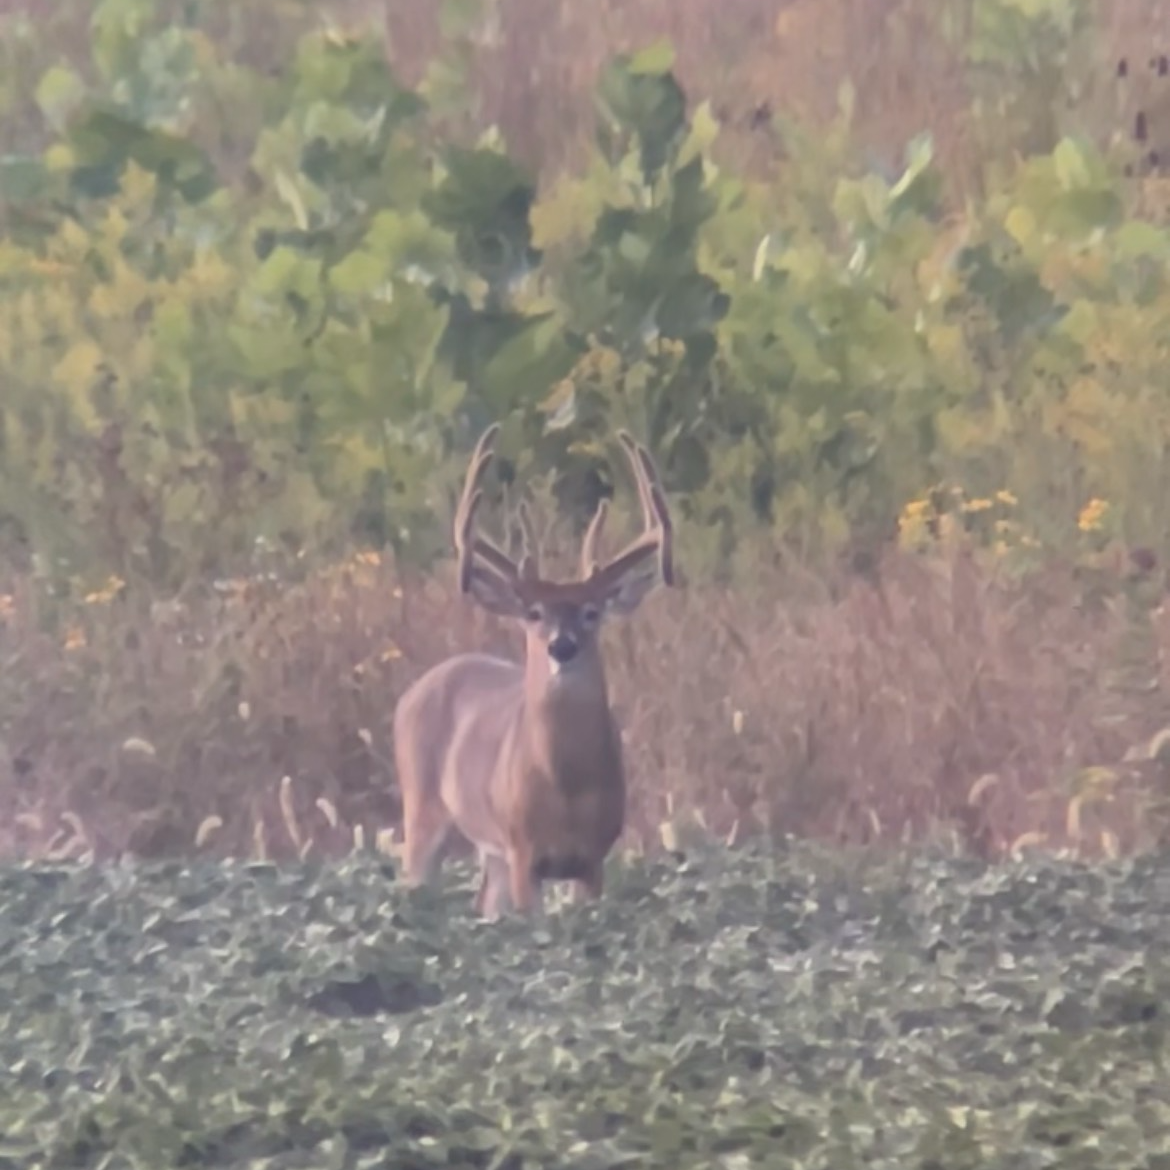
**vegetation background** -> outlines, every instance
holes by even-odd
[[[1170,619],[1164,611],[1170,411],[1167,191],[1170,115],[1164,0],[737,0],[736,6],[644,0],[573,5],[530,0],[356,3],[4,0],[0,22],[0,850],[43,856],[157,855],[197,849],[267,855],[388,843],[398,813],[387,736],[395,695],[425,668],[459,647],[516,648],[507,633],[458,602],[445,561],[452,499],[474,436],[490,418],[503,422],[500,508],[519,487],[535,493],[550,549],[566,548],[602,494],[630,500],[608,436],[625,424],[652,446],[679,514],[684,587],[655,597],[609,648],[633,776],[631,847],[670,845],[693,834],[793,833],[854,842],[943,836],[986,855],[1040,847],[1115,854],[1166,840],[1170,793]]]

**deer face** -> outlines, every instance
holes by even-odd
[[[583,591],[570,585],[543,583],[546,587],[540,590],[528,590],[529,596],[523,599],[524,609],[522,620],[528,644],[529,658],[535,654],[546,656],[549,672],[554,676],[571,673],[596,658],[599,634],[605,613],[604,605],[591,596],[579,596]]]
[[[490,582],[485,585],[478,578],[473,581],[471,593],[487,608],[522,625],[526,636],[528,660],[546,659],[551,676],[569,675],[598,662],[598,637],[604,620],[611,615],[623,616],[632,612],[656,583],[655,563],[647,562],[642,569],[606,582],[597,579],[565,582],[554,582],[531,576],[519,578],[502,592]]]

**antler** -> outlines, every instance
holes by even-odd
[[[598,569],[597,552],[598,542],[608,514],[608,499],[602,498],[598,503],[596,510],[584,537],[580,553],[580,574],[583,579],[587,579]]]
[[[644,528],[642,534],[602,566],[596,562],[597,543],[607,515],[607,501],[601,501],[584,539],[581,557],[582,574],[590,582],[613,585],[652,554],[656,553],[663,582],[669,587],[674,581],[672,550],[672,523],[665,495],[657,469],[647,449],[623,429],[618,437],[630,461],[642,508]]]
[[[521,556],[518,565],[519,576],[524,579],[535,579],[539,576],[540,568],[539,547],[535,528],[530,511],[525,501],[521,500],[517,509],[517,519],[521,537]]]
[[[473,578],[476,574],[489,576],[490,583],[512,588],[521,576],[520,567],[494,543],[475,531],[475,516],[483,495],[481,484],[484,473],[494,457],[492,445],[500,428],[498,422],[488,427],[480,437],[472,455],[454,520],[454,541],[458,559],[458,576],[460,590],[465,593],[470,592]]]
[[[492,445],[499,431],[499,424],[491,424],[480,437],[471,458],[454,519],[454,542],[458,558],[459,588],[464,593],[471,592],[475,578],[495,590],[512,591],[521,580],[534,579],[539,572],[535,536],[529,512],[522,502],[516,513],[522,535],[522,553],[518,564],[497,545],[475,529],[476,514],[483,495],[482,478],[494,456]],[[643,532],[604,565],[597,562],[597,545],[608,514],[608,501],[602,499],[586,533],[581,550],[581,578],[607,588],[613,586],[652,555],[656,555],[663,582],[668,586],[674,583],[672,552],[672,523],[661,480],[649,452],[624,430],[618,436],[630,462],[643,514]]]

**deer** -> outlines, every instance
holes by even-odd
[[[468,466],[453,525],[459,592],[484,610],[522,628],[526,644],[523,663],[479,652],[459,653],[430,668],[401,695],[393,717],[394,753],[402,808],[404,880],[413,888],[433,881],[445,857],[462,836],[479,857],[479,885],[473,907],[479,916],[495,922],[503,913],[541,911],[545,882],[570,881],[574,904],[602,897],[605,860],[624,829],[627,796],[621,737],[610,702],[599,634],[606,618],[630,616],[659,582],[673,586],[672,522],[660,476],[647,449],[623,429],[617,436],[632,468],[642,512],[642,532],[605,563],[597,558],[609,502],[600,500],[581,543],[577,580],[552,580],[542,576],[531,519],[523,503],[519,509],[521,549],[516,559],[476,528],[484,475],[494,456],[498,422],[481,433]]]

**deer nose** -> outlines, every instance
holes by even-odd
[[[578,650],[578,644],[574,638],[564,633],[559,633],[548,643],[548,653],[557,663],[563,665],[574,658]]]

